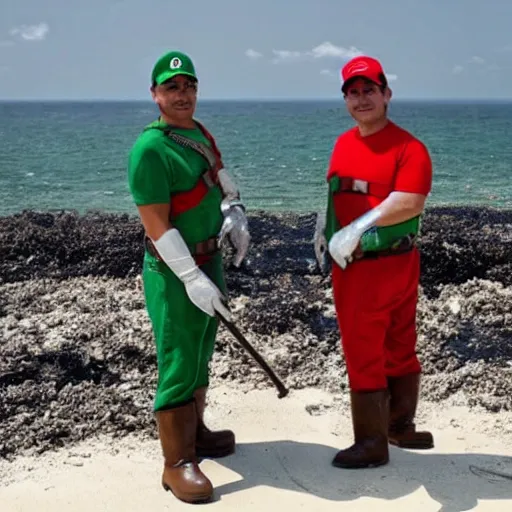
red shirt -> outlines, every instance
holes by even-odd
[[[361,136],[356,126],[338,137],[332,153],[327,175],[327,179],[334,175],[342,176],[390,186],[393,191],[407,192],[428,195],[432,185],[432,162],[428,151],[424,144],[410,133],[389,121],[385,128],[370,136]],[[338,220],[345,226],[382,202],[383,198],[355,193],[345,193],[335,197],[334,204]]]

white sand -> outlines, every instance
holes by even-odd
[[[201,466],[216,488],[215,502],[204,506],[212,510],[275,511],[281,510],[306,511],[427,511],[460,512],[469,510],[488,511],[512,511],[512,480],[480,472],[476,468],[500,472],[512,476],[512,414],[491,414],[462,407],[421,404],[421,424],[429,427],[435,435],[436,447],[429,451],[409,451],[391,448],[391,464],[380,468],[363,470],[344,470],[333,468],[330,462],[336,451],[351,442],[352,436],[346,396],[336,396],[314,389],[293,392],[280,401],[272,389],[241,394],[225,388],[212,389],[207,417],[210,427],[232,427],[237,435],[237,453],[224,459],[202,461]],[[160,486],[162,463],[159,442],[132,437],[123,439],[98,439],[35,458],[22,456],[12,463],[0,462],[0,512],[92,512],[140,512],[164,510],[180,511],[195,507],[180,502]]]

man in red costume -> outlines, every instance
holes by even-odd
[[[332,152],[327,177],[329,187],[327,215],[315,234],[315,251],[320,264],[327,248],[333,260],[332,277],[334,299],[351,392],[351,406],[355,443],[337,454],[332,462],[334,466],[345,468],[361,468],[383,465],[389,462],[388,443],[401,447],[426,449],[434,446],[432,433],[416,431],[414,420],[418,399],[421,367],[416,354],[416,310],[420,272],[420,256],[416,245],[422,212],[432,184],[432,163],[427,149],[421,141],[388,119],[387,108],[392,94],[381,64],[373,58],[362,56],[351,60],[342,68],[342,90],[348,111],[357,125],[339,136]]]

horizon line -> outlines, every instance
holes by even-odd
[[[0,103],[33,103],[37,102],[84,103],[104,102],[117,103],[126,103],[130,102],[153,103],[151,98],[51,98],[0,98]],[[342,97],[299,97],[295,98],[265,97],[259,98],[255,97],[239,98],[219,98],[211,97],[209,98],[198,98],[198,103],[203,102],[297,102],[320,101],[330,102],[335,101],[342,101]],[[406,97],[402,98],[394,98],[393,103],[406,102],[433,102],[480,103],[484,102],[489,103],[512,102],[512,97],[493,98],[471,97],[463,98],[441,97],[437,98],[427,97]]]

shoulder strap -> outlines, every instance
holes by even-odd
[[[223,167],[223,164],[220,151],[218,148],[214,138],[211,134],[206,128],[203,124],[196,120],[195,121],[196,123],[201,130],[203,134],[209,141],[211,145],[211,148],[215,155],[217,159],[217,164],[219,167],[219,169]]]
[[[162,131],[172,140],[183,147],[189,148],[200,154],[207,162],[211,170],[218,172],[223,166],[219,150],[218,149],[212,136],[201,123],[195,121],[198,126],[207,139],[211,142],[211,148],[200,142],[174,132],[172,128],[167,128]]]

